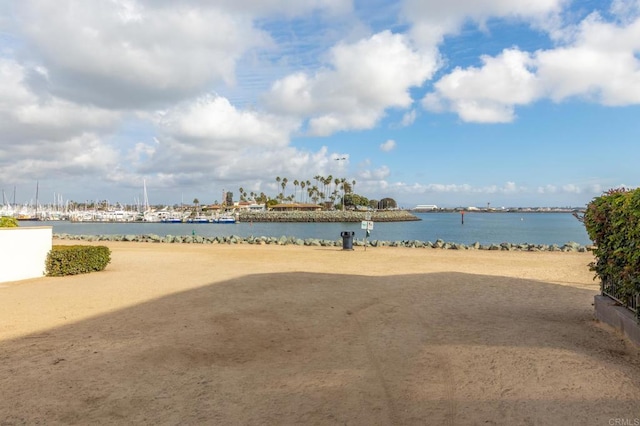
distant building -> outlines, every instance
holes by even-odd
[[[427,211],[436,210],[438,209],[437,205],[429,205],[423,204],[425,205],[419,204],[421,205],[416,205],[413,210],[418,210]]]
[[[322,211],[322,206],[315,204],[291,203],[285,203],[283,204],[277,204],[271,207],[271,211]]]
[[[265,205],[263,204],[258,204],[254,202],[241,201],[237,203],[236,204],[236,208],[237,206],[238,210],[245,211],[262,211],[266,210]]]

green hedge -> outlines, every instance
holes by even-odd
[[[54,245],[48,255],[46,261],[46,276],[63,276],[80,274],[104,270],[110,261],[110,249],[104,246],[93,246],[75,245],[71,246],[59,245]]]
[[[6,216],[2,216],[1,218],[0,216],[0,228],[14,227],[18,227],[19,225],[17,220],[13,217]]]
[[[603,283],[613,283],[627,300],[640,292],[640,189],[631,190],[622,188],[610,190],[601,196],[594,199],[588,204],[584,217],[584,223],[589,236],[596,246],[594,252],[597,260],[589,265]]]

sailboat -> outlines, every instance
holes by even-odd
[[[38,215],[38,201],[39,183],[37,180],[36,189],[36,195],[35,210],[29,205],[25,205],[15,214],[15,218],[20,221],[35,221],[39,220]],[[15,186],[14,188],[14,203],[15,201]]]
[[[150,207],[148,197],[146,184],[146,180],[143,180],[143,203],[144,203],[143,207],[142,220],[146,222],[161,222],[161,216],[155,211]]]

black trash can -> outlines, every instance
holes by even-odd
[[[343,250],[353,250],[353,238],[355,234],[355,232],[351,231],[344,231],[340,233],[343,239]]]

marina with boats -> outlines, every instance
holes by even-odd
[[[2,204],[0,208],[0,216],[12,217],[20,221],[54,221],[119,223],[140,222],[163,223],[234,223],[238,220],[239,210],[244,209],[262,210],[264,206],[250,205],[219,205],[203,206],[197,205],[151,206],[148,199],[145,182],[144,187],[144,202],[133,205],[110,204],[107,200],[81,203],[63,201],[61,196],[54,195],[54,203],[41,205],[38,201],[38,188],[36,184],[36,201],[23,204],[15,204],[15,188],[14,192],[14,202],[10,204],[3,190]]]
[[[29,206],[19,206],[3,205],[0,209],[0,216],[13,217],[20,221],[59,221],[82,222],[113,222],[117,223],[136,222],[175,223],[236,223],[238,214],[234,211],[226,212],[215,212],[208,214],[194,214],[190,209],[175,209],[171,208],[151,209],[144,211],[138,211],[134,209],[121,207],[102,209],[97,208],[79,209],[62,208],[47,206],[41,206],[37,208]]]

